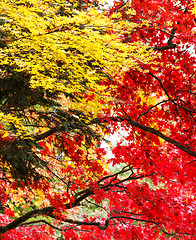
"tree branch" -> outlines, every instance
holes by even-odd
[[[171,45],[161,46],[156,46],[152,48],[157,51],[162,51],[172,49],[174,49],[178,46],[175,44],[169,44]]]
[[[53,212],[55,209],[56,208],[49,206],[51,207],[47,207],[40,209],[36,209],[28,212],[22,216],[16,219],[10,223],[6,225],[2,226],[0,226],[0,233],[4,233],[12,229],[14,229],[26,222],[29,219],[33,217],[47,215],[45,216],[49,216],[55,219],[58,219],[58,216],[54,215]],[[67,209],[71,209],[72,208],[79,205],[81,201],[82,201],[93,193],[90,189],[87,189],[81,197],[76,198],[74,202],[65,204],[65,208]]]
[[[171,236],[182,237],[182,235],[186,235],[195,236],[194,234],[188,233],[178,232],[180,233],[170,233],[163,229],[163,228],[160,224],[160,223],[154,221],[148,220],[132,217],[124,216],[120,215],[118,216],[110,216],[110,217],[106,219],[104,224],[99,223],[101,222],[96,222],[90,221],[92,222],[79,221],[70,219],[66,219],[65,222],[72,224],[75,224],[81,226],[95,226],[102,230],[106,230],[108,227],[111,220],[120,219],[124,219],[136,221],[140,222],[149,223],[156,225],[163,233],[168,235]],[[132,215],[137,215],[130,212],[125,212]],[[111,214],[112,215],[112,211]]]
[[[50,136],[51,135],[55,133],[59,130],[58,127],[53,127],[55,128],[52,128],[49,130],[43,133],[33,137],[33,138],[35,141],[39,141]]]
[[[36,221],[25,222],[20,225],[21,226],[25,226],[37,224],[42,223],[48,225],[54,229],[58,230],[59,231],[64,231],[62,229],[55,226],[49,222],[48,222],[45,220],[38,220]]]
[[[48,215],[52,214],[52,213],[54,209],[53,207],[45,207],[47,208],[33,210],[16,219],[10,223],[4,226],[0,226],[0,233],[4,233],[8,231],[17,227],[29,219],[36,216],[44,215]]]
[[[171,32],[171,34],[169,34],[164,31],[161,32],[163,32],[169,35],[170,35],[170,36],[167,43],[169,45],[161,46],[156,46],[152,48],[157,51],[162,51],[166,50],[173,49],[177,48],[177,45],[172,43],[173,39],[175,36],[175,34],[176,28],[173,28]],[[158,29],[156,29],[160,31],[162,30]]]
[[[146,132],[152,133],[153,134],[174,145],[178,148],[192,156],[196,157],[196,152],[193,151],[181,144],[177,141],[165,135],[159,131],[155,129],[141,124],[133,120],[132,119],[130,116],[116,116],[118,117],[96,118],[94,119],[89,122],[89,125],[104,122],[108,122],[108,120],[110,120],[116,122],[120,122],[125,121],[132,126],[142,130]]]
[[[160,105],[161,104],[172,101],[169,99],[168,100],[164,100],[148,108],[148,110],[142,113],[137,117],[136,122],[138,122],[141,117],[147,114],[154,108]],[[176,99],[173,99],[174,102]]]

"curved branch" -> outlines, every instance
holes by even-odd
[[[70,219],[66,219],[65,222],[72,224],[75,224],[79,226],[95,226],[102,230],[106,230],[108,227],[111,220],[120,219],[125,219],[130,220],[147,223],[153,224],[157,226],[163,233],[169,235],[169,236],[182,237],[182,235],[185,235],[196,236],[196,235],[189,233],[185,233],[181,232],[177,233],[170,233],[163,229],[163,228],[160,223],[154,221],[142,219],[134,217],[131,217],[119,215],[119,216],[110,216],[110,217],[106,219],[104,224],[99,223],[101,222],[96,222],[90,221],[92,222],[79,221]],[[130,212],[125,212],[132,215],[137,215]],[[112,211],[111,214],[112,215]]]
[[[49,222],[48,222],[45,220],[38,220],[36,221],[25,222],[23,223],[19,226],[26,226],[42,223],[48,225],[54,229],[60,231],[64,231],[62,229],[57,227],[57,226],[54,225]]]
[[[29,219],[33,217],[42,216],[44,215],[49,216],[53,218],[58,219],[58,216],[54,215],[53,212],[55,209],[56,208],[49,206],[51,207],[47,207],[40,209],[35,209],[28,212],[22,216],[14,220],[10,223],[6,225],[2,226],[0,226],[0,233],[4,233],[12,229],[14,229],[24,224]],[[76,198],[74,202],[65,204],[65,208],[68,209],[70,209],[74,207],[79,205],[81,201],[90,196],[93,192],[89,189],[87,189],[81,197]]]
[[[140,118],[148,113],[154,108],[164,103],[172,101],[169,99],[167,100],[165,100],[158,103],[148,108],[148,110],[140,114],[136,120],[136,122],[138,122]],[[174,102],[176,99],[173,99]]]
[[[59,220],[58,215],[57,215],[52,212],[56,209],[54,207],[50,206],[51,207],[47,207],[40,209],[35,209],[28,212],[22,216],[14,220],[10,223],[6,225],[2,226],[0,226],[0,233],[4,233],[12,229],[14,229],[20,226],[24,226],[32,224],[41,222],[49,225],[48,223],[43,220],[40,220],[28,222],[25,222],[33,217],[41,216],[45,215],[53,218]],[[70,209],[80,205],[81,202],[93,194],[93,189],[87,188],[87,189],[75,195],[75,200],[72,202],[65,204],[65,209]],[[108,191],[109,187],[111,187],[115,186],[120,187],[119,185],[113,185],[112,183],[113,179],[108,183],[110,184],[102,185],[101,187],[104,191]],[[108,178],[112,178],[115,176],[117,177],[118,175],[127,171],[126,167],[125,166],[122,170],[113,175],[109,175]],[[75,223],[73,220],[62,220],[64,221],[64,222]],[[107,177],[103,177],[98,183],[103,182],[106,178]],[[135,177],[131,178],[129,177],[123,180],[127,181],[131,179],[135,179]],[[96,226],[98,226],[101,230],[102,226],[97,223],[96,222]],[[126,166],[130,168],[127,170],[132,170],[131,166]],[[90,223],[86,223],[86,224],[87,225],[91,225]],[[81,222],[77,222],[78,226],[79,224]],[[85,225],[85,224],[81,224],[81,225]],[[50,226],[54,228],[52,225]]]
[[[146,132],[152,133],[153,134],[161,138],[167,142],[172,144],[176,146],[178,148],[192,156],[196,157],[196,152],[193,151],[181,144],[177,141],[165,135],[159,131],[155,129],[141,124],[133,120],[132,119],[130,116],[118,116],[116,117],[109,117],[105,118],[101,117],[102,118],[96,118],[89,122],[89,124],[94,124],[104,122],[108,122],[108,120],[114,121],[116,122],[120,122],[125,121],[132,126],[142,130]]]
[[[54,209],[51,207],[45,207],[47,208],[33,210],[16,219],[10,223],[4,226],[0,226],[0,233],[4,233],[19,226],[26,221],[31,218],[37,216],[44,215],[48,215],[52,214],[52,213]]]

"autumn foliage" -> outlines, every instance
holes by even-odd
[[[14,239],[130,239],[196,239],[196,203],[195,199],[196,185],[196,78],[195,74],[196,8],[194,1],[184,0],[180,1],[152,0],[115,1],[110,9],[103,10],[104,6],[97,1],[29,0],[4,0],[0,7],[0,153],[0,238],[5,240]]]

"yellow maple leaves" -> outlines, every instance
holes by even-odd
[[[192,14],[195,14],[196,16],[196,1],[194,0],[192,0],[192,1],[194,5],[193,9],[192,10]]]
[[[77,12],[70,11],[70,16],[63,16],[56,14],[59,7],[57,1],[53,1],[54,5],[51,7],[49,3],[34,0],[28,3],[31,5],[26,5],[24,1],[5,1],[0,10],[6,14],[5,23],[3,28],[10,33],[10,37],[3,39],[6,43],[10,41],[10,48],[3,51],[3,62],[8,62],[11,53],[13,56],[12,60],[16,62],[21,68],[26,70],[33,75],[31,82],[31,86],[35,88],[40,87],[47,89],[56,89],[62,91],[75,92],[84,90],[84,86],[80,83],[82,79],[86,80],[89,88],[94,85],[100,78],[100,74],[96,68],[105,69],[107,73],[113,76],[124,66],[131,68],[137,68],[137,60],[144,62],[152,60],[152,54],[146,50],[146,46],[141,43],[123,44],[119,38],[119,34],[123,33],[123,29],[132,31],[133,25],[125,21],[116,23],[109,18],[94,9],[88,12]],[[60,73],[59,68],[55,62],[61,61],[61,69],[67,72],[67,79],[56,80]],[[115,28],[116,33],[105,33]],[[51,76],[42,73],[49,70]],[[91,61],[93,66],[89,66],[89,61]],[[96,85],[96,88],[101,86]]]
[[[15,71],[24,71],[31,75],[30,84],[31,88],[41,88],[47,91],[71,94],[76,94],[81,97],[83,93],[94,92],[96,96],[91,103],[82,100],[78,104],[74,103],[72,107],[84,110],[96,112],[100,113],[101,109],[98,99],[102,97],[110,101],[110,90],[98,83],[105,78],[104,74],[114,78],[119,74],[120,69],[134,69],[139,68],[139,63],[146,63],[154,60],[154,56],[152,50],[150,51],[147,46],[140,42],[135,42],[127,44],[122,43],[120,35],[126,33],[133,31],[136,25],[124,20],[114,21],[113,16],[109,17],[105,14],[92,8],[88,11],[77,11],[70,7],[70,3],[61,0],[48,2],[40,0],[33,0],[29,1],[21,0],[5,0],[0,7],[0,11],[4,16],[4,23],[1,27],[7,34],[0,40],[5,42],[9,47],[0,50],[0,56],[2,64],[10,64],[15,66]]]

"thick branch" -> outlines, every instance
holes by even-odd
[[[0,226],[0,233],[4,233],[12,229],[14,229],[26,222],[29,219],[33,217],[46,215],[52,217],[56,219],[59,217],[53,214],[54,208],[55,207],[46,207],[42,209],[36,209],[31,211],[16,219],[10,223],[4,226]],[[92,192],[90,189],[87,189],[84,194],[76,199],[75,200],[73,203],[69,203],[65,204],[65,208],[68,209],[70,209],[74,207],[79,205],[81,201],[82,201],[93,193]]]
[[[171,32],[170,36],[167,43],[169,45],[163,46],[156,46],[152,48],[157,51],[162,51],[166,50],[173,49],[177,48],[177,45],[172,43],[173,39],[175,36],[175,34],[176,28],[173,28]],[[167,34],[169,33],[167,33],[163,31],[163,32]]]
[[[175,34],[176,28],[173,28],[171,32],[170,36],[167,43],[169,45],[164,46],[160,46],[154,47],[154,50],[161,51],[171,49],[173,49],[177,47],[177,45],[172,43],[173,39]]]
[[[29,219],[36,216],[44,215],[48,215],[52,214],[53,210],[53,208],[51,207],[45,207],[47,208],[33,210],[16,219],[10,223],[4,226],[0,226],[0,233],[4,233],[8,231],[17,227]]]
[[[152,48],[157,51],[162,51],[172,49],[174,49],[178,46],[175,44],[171,44],[170,45],[162,46],[158,46]]]
[[[59,130],[57,129],[59,128],[55,127],[43,133],[33,137],[35,141],[39,141],[50,136]]]
[[[26,221],[33,217],[42,216],[44,215],[49,216],[53,218],[58,219],[58,216],[52,212],[56,209],[53,207],[47,207],[45,208],[32,210],[8,224],[4,226],[0,226],[0,233],[4,233],[12,229],[14,229],[18,227],[18,226],[22,226],[29,225],[30,223]],[[93,189],[87,188],[87,189],[75,195],[75,201],[64,205],[66,209],[70,209],[75,207],[79,205],[83,200],[87,198],[93,194]],[[120,171],[113,175],[109,175],[108,178],[112,178],[115,176],[117,177],[118,175],[127,171],[127,167],[129,171],[133,172],[131,166],[126,166]],[[100,186],[104,191],[108,191],[109,187],[114,187],[112,186],[120,187],[120,186],[112,184],[113,178],[108,184]],[[107,177],[103,177],[98,183],[102,182],[102,181],[106,180]],[[131,179],[135,179],[135,177],[131,178],[127,177],[124,181],[127,181]],[[72,220],[66,220],[66,222],[72,223],[76,223]],[[102,226],[98,224],[96,224],[101,230]],[[39,220],[31,223],[37,223],[41,221]],[[90,223],[86,223],[86,224],[87,225],[91,225]],[[78,225],[80,225],[79,222],[77,222]],[[43,223],[45,222],[41,220]],[[81,224],[81,225],[85,225],[85,224]]]
[[[174,45],[172,42],[175,34],[176,28],[173,28],[171,32],[170,38],[168,40],[168,46],[173,45]]]
[[[146,132],[152,133],[153,134],[176,146],[178,148],[192,156],[196,157],[196,152],[193,151],[189,149],[183,145],[181,144],[177,141],[165,135],[159,131],[155,129],[141,124],[133,120],[132,119],[130,116],[119,116],[117,117],[100,118],[96,118],[92,120],[89,124],[94,124],[104,122],[108,122],[108,120],[109,120],[117,122],[127,121],[127,123],[134,127],[138,128]]]

